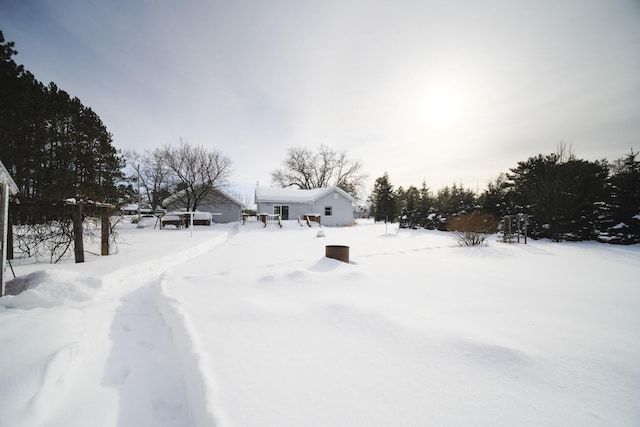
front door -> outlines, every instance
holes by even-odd
[[[279,214],[281,218],[281,220],[288,220],[289,218],[289,206],[285,205],[275,205],[274,208],[274,214]]]

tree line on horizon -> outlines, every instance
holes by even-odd
[[[419,188],[413,185],[406,189],[401,186],[395,189],[387,173],[376,179],[373,190],[369,198],[370,215],[377,221],[399,222],[400,227],[447,230],[451,221],[464,215],[480,212],[492,215],[498,222],[507,216],[522,214],[527,218],[528,235],[534,239],[547,238],[557,242],[565,240],[597,240],[603,242],[623,244],[640,243],[640,161],[637,153],[632,150],[625,156],[612,162],[606,160],[589,161],[578,158],[563,146],[559,146],[558,151],[549,155],[539,154],[520,162],[506,173],[502,173],[488,184],[486,189],[478,195],[471,190],[455,184],[443,188],[433,193],[424,182]]]
[[[12,59],[17,53],[12,42],[6,42],[0,30],[0,157],[19,187],[21,201],[9,204],[12,209],[55,204],[71,197],[116,205],[138,201],[142,191],[145,204],[154,209],[163,198],[178,191],[185,193],[185,207],[194,211],[209,189],[226,187],[231,171],[231,160],[219,151],[182,143],[178,147],[166,146],[143,153],[121,153],[113,147],[112,137],[96,113],[53,83],[45,85]],[[585,161],[560,146],[557,153],[531,157],[489,183],[481,195],[456,184],[439,189],[435,194],[427,185],[394,188],[387,173],[375,181],[373,192],[368,200],[372,216],[377,220],[398,221],[405,228],[446,229],[450,221],[465,214],[483,212],[500,219],[506,215],[523,214],[528,216],[530,237],[557,240],[597,240],[615,243],[640,243],[640,164],[634,151],[615,161]],[[281,187],[294,186],[304,189],[335,185],[357,198],[365,186],[366,175],[361,162],[349,159],[345,152],[322,145],[315,152],[303,147],[288,148],[281,167],[272,171],[272,183]],[[31,217],[61,220],[48,211]]]

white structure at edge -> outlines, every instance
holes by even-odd
[[[18,193],[18,187],[4,166],[4,165],[0,160],[0,296],[5,295],[5,280],[6,260],[8,248],[7,244],[8,240],[8,213],[9,197]]]

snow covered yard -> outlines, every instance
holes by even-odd
[[[487,247],[461,248],[443,232],[401,230],[367,222],[348,228],[323,228],[327,237],[316,237],[318,229],[289,222],[282,229],[254,223],[196,228],[191,238],[189,230],[120,229],[128,242],[117,256],[94,258],[83,264],[16,266],[17,279],[31,289],[17,296],[0,297],[0,425],[211,426],[612,426],[637,426],[640,422],[640,248],[587,243],[554,243],[539,241],[508,245],[491,240]],[[323,257],[327,244],[349,245],[351,262],[347,264]]]

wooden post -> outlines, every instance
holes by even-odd
[[[101,256],[105,256],[109,255],[109,247],[110,225],[110,219],[108,214],[103,212],[101,218]]]
[[[72,207],[73,235],[74,233],[74,247],[75,263],[81,263],[85,261],[84,257],[83,236],[83,219],[82,204],[77,204]]]
[[[7,260],[11,260],[14,259],[14,242],[12,222],[12,217],[10,212],[8,212],[7,217]]]

